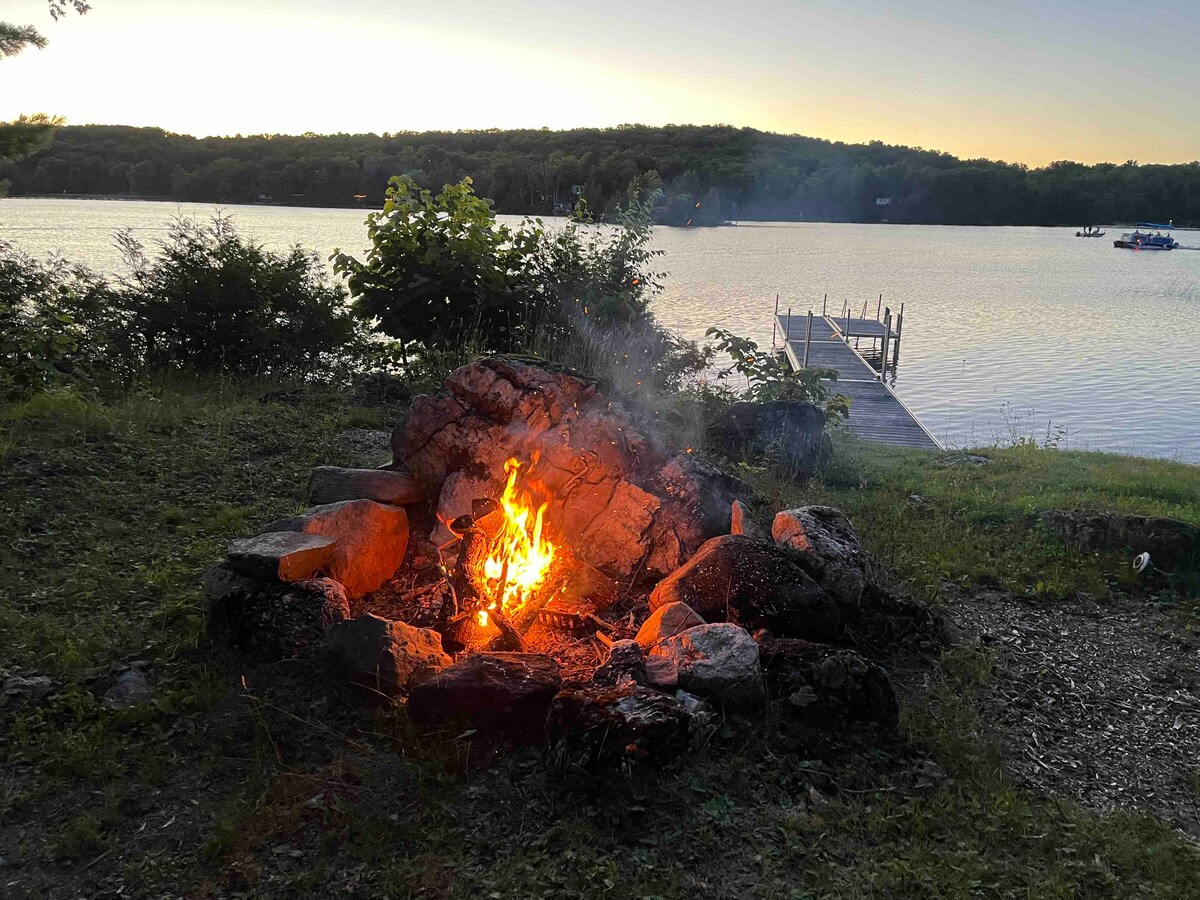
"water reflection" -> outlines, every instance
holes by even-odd
[[[905,306],[903,350],[893,383],[898,394],[943,444],[955,445],[1057,435],[1059,445],[1200,461],[1200,252],[1137,253],[1115,250],[1108,240],[1076,240],[1073,229],[742,223],[734,229],[657,229],[654,243],[667,254],[659,261],[670,277],[655,311],[664,322],[697,340],[714,324],[770,345],[775,297],[796,316],[819,310],[827,294],[829,307],[873,310],[882,292],[884,306]],[[113,230],[128,225],[152,241],[170,214],[210,215],[211,206],[114,201],[10,200],[0,202],[0,234],[34,253],[58,249],[105,272],[118,270],[120,259],[110,242]],[[365,246],[362,211],[230,206],[240,229],[275,248],[298,243],[328,255],[336,248],[356,250]],[[1200,237],[1178,232],[1182,245],[1200,245]]]

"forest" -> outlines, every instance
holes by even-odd
[[[235,204],[252,203],[339,207],[380,207],[389,176],[408,175],[421,186],[435,189],[468,176],[499,213],[544,215],[570,211],[582,200],[592,213],[603,216],[645,190],[663,189],[654,219],[662,224],[712,225],[731,220],[763,220],[1008,225],[1076,225],[1095,222],[1172,221],[1177,225],[1200,224],[1200,162],[1165,165],[1057,162],[1041,168],[982,159],[964,160],[942,152],[879,143],[853,144],[725,126],[629,126],[552,131],[547,129],[282,136],[272,135],[197,138],[153,128],[89,125],[58,127],[49,146],[23,159],[0,160],[0,187],[12,195],[108,196]]]

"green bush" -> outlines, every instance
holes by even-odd
[[[132,272],[120,293],[120,301],[129,318],[129,352],[148,369],[294,377],[310,377],[360,357],[368,349],[359,325],[347,307],[343,289],[327,284],[318,256],[296,247],[285,253],[273,253],[241,237],[227,217],[217,216],[205,225],[184,217],[173,221],[156,257],[148,258],[143,247],[128,230],[118,234],[117,241]]]
[[[723,380],[736,372],[746,379],[747,386],[743,393],[743,399],[759,402],[782,400],[802,401],[822,406],[828,421],[835,424],[848,417],[850,400],[843,395],[830,395],[822,380],[837,381],[837,372],[831,369],[809,368],[794,370],[783,356],[761,350],[755,342],[718,327],[711,327],[706,332],[707,336],[716,338],[716,351],[728,354],[732,361],[731,366],[719,372],[717,377]]]
[[[384,208],[366,218],[371,245],[363,262],[340,251],[333,256],[335,271],[346,277],[357,315],[377,322],[378,329],[402,342],[403,347],[416,343],[427,350],[441,343],[460,341],[473,332],[484,336],[492,350],[516,350],[533,317],[530,262],[542,232],[533,222],[516,229],[497,225],[488,203],[475,195],[469,178],[445,186],[438,194],[418,189],[415,180],[405,175],[390,178]]]
[[[562,228],[546,229],[541,222],[528,220],[516,229],[497,224],[488,202],[474,194],[470,179],[446,186],[437,194],[418,190],[411,177],[391,178],[383,211],[369,215],[367,225],[372,245],[363,261],[339,252],[334,257],[336,271],[346,277],[358,315],[372,320],[378,330],[402,342],[409,367],[445,357],[447,348],[468,348],[476,352],[529,352],[583,369],[625,388],[649,387],[672,388],[707,364],[710,355],[659,326],[648,309],[661,288],[662,275],[650,267],[660,252],[649,248],[654,195],[619,210],[612,226],[584,223],[582,210]]]
[[[110,288],[97,276],[56,256],[42,262],[16,249],[11,243],[0,240],[0,393],[10,397],[25,396],[56,383],[75,382],[88,377],[104,351],[104,336],[111,327],[114,297]]]
[[[627,207],[617,209],[612,225],[595,225],[588,222],[583,208],[562,228],[539,231],[531,261],[533,276],[530,280],[538,297],[537,306],[547,323],[578,326],[582,321],[604,329],[648,319],[650,303],[661,290],[664,273],[653,271],[649,266],[664,252],[648,247],[652,233],[651,214],[658,194],[643,198],[634,198]]]

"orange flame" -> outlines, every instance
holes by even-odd
[[[521,464],[513,457],[505,463],[506,485],[499,501],[503,524],[493,540],[491,550],[483,565],[483,593],[492,600],[490,606],[511,614],[519,610],[543,582],[555,557],[556,547],[544,535],[544,517],[549,504],[549,498],[536,507],[531,491],[517,488]],[[531,483],[536,490],[540,484]]]

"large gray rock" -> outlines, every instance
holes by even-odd
[[[214,638],[230,643],[246,654],[270,660],[284,659],[303,652],[317,643],[329,627],[349,617],[349,605],[344,588],[337,582],[327,577],[286,584],[253,582],[245,589],[233,590],[214,601],[210,610],[209,629]]]
[[[154,700],[155,690],[144,673],[136,668],[128,668],[117,677],[115,684],[103,696],[102,703],[105,708],[116,711],[129,709]]]
[[[326,569],[329,575],[344,585],[348,598],[355,599],[375,590],[392,577],[404,559],[409,533],[407,516],[403,508],[365,500],[352,500],[312,507],[301,516],[280,520],[267,527],[274,531],[289,531],[329,538],[337,543]]]
[[[756,541],[743,535],[724,535],[710,540],[685,564],[657,585],[650,596],[650,608],[655,610],[674,602],[684,602],[708,622],[730,621],[751,629],[766,628],[778,635],[822,640],[835,636],[843,625],[843,616],[836,602],[805,571],[789,552],[766,542]]]
[[[338,544],[333,537],[311,534],[300,534],[291,529],[269,527],[268,532],[254,537],[234,540],[229,545],[227,551],[229,567],[236,573],[253,578],[274,579],[284,582],[293,582],[311,578],[331,563]]]
[[[309,482],[310,504],[317,505],[363,499],[391,505],[401,505],[418,502],[425,498],[424,492],[414,478],[407,473],[377,469],[360,469],[323,466],[314,469]]]
[[[613,686],[591,686],[565,689],[555,696],[547,714],[547,734],[572,761],[592,764],[615,760],[646,760],[662,764],[678,756],[688,749],[690,716],[680,701],[630,681]]]
[[[1041,513],[1041,520],[1046,529],[1059,537],[1071,547],[1087,552],[1124,550],[1134,554],[1148,552],[1153,563],[1160,568],[1171,569],[1188,563],[1200,569],[1200,527],[1171,518],[1129,515],[1110,512],[1048,510]]]
[[[694,627],[682,633],[665,639],[652,650],[650,655],[671,659],[678,671],[678,687],[689,693],[716,701],[727,707],[752,707],[762,702],[765,696],[757,643],[745,629],[730,623],[716,623]]]
[[[0,708],[20,708],[37,706],[55,690],[55,682],[48,676],[9,676],[0,685]]]
[[[534,740],[544,735],[546,712],[562,681],[558,663],[549,656],[525,653],[474,653],[453,665],[410,687],[408,710],[415,724],[429,726],[440,725],[456,717],[464,719],[476,728],[491,732],[498,732],[515,741]]]
[[[661,641],[698,625],[706,624],[704,619],[685,603],[673,601],[655,609],[638,630],[634,640],[644,649],[650,650]]]
[[[848,613],[858,607],[867,584],[866,557],[852,524],[840,510],[824,506],[806,506],[777,513],[772,526],[772,536],[776,544],[795,553],[803,566],[837,601]]]
[[[441,635],[429,629],[417,628],[399,621],[385,619],[368,613],[355,619],[336,624],[325,633],[325,645],[329,652],[333,670],[337,676],[361,688],[374,697],[391,697],[403,692],[415,678],[423,678],[452,664],[452,659],[443,651]]]
[[[732,455],[745,455],[757,461],[764,460],[796,474],[809,475],[817,469],[827,452],[824,412],[811,403],[779,400],[760,403],[740,402],[733,404],[713,425],[711,431],[719,446]]]

